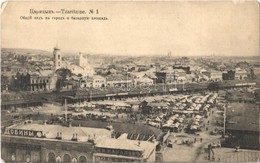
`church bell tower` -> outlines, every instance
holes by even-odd
[[[55,72],[56,70],[61,68],[62,66],[61,67],[62,63],[62,58],[60,49],[57,45],[55,48],[54,46],[53,56],[54,68]]]

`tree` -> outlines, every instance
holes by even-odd
[[[63,82],[67,79],[66,78],[71,76],[72,74],[71,70],[63,68],[59,69],[56,71],[57,76],[58,74],[58,79],[56,85],[56,87],[59,91],[64,85],[65,87],[65,82]]]
[[[66,78],[71,76],[72,74],[71,70],[65,68],[61,68],[57,70],[56,73],[57,74],[59,79],[61,79],[65,80]]]

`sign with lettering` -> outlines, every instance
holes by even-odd
[[[42,131],[34,131],[30,130],[16,129],[6,129],[6,133],[10,135],[18,136],[31,137],[37,137],[39,138],[43,136]]]

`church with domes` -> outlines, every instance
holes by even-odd
[[[94,74],[94,68],[90,65],[89,61],[86,57],[85,58],[81,52],[79,52],[79,54],[78,59],[76,63],[71,63],[67,61],[62,60],[62,55],[59,47],[57,45],[54,49],[53,54],[53,60],[54,64],[53,67],[55,71],[61,68],[65,68],[71,70],[72,73],[76,75],[80,75],[80,74],[84,77],[92,77]]]

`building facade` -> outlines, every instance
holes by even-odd
[[[70,163],[85,162],[83,163],[92,162],[98,163],[105,162],[152,162],[156,160],[156,145],[158,145],[157,141],[154,139],[148,141],[134,140],[127,139],[127,134],[123,134],[116,139],[113,130],[99,128],[79,127],[73,127],[70,125],[66,126],[43,124],[34,123],[33,121],[27,122],[25,121],[24,123],[12,125],[3,129],[1,137],[1,156],[4,161],[9,162],[43,162],[41,163],[50,162],[65,162]]]
[[[8,92],[9,88],[9,84],[10,84],[7,76],[1,75],[1,92]]]
[[[211,70],[213,71],[207,71],[202,73],[210,79],[208,80],[215,81],[222,81],[223,80],[222,77],[222,72],[221,71],[217,71]]]
[[[140,141],[125,139],[117,138],[119,139],[115,139],[109,138],[111,139],[104,139],[98,142],[95,146],[95,152],[93,155],[93,161],[97,163],[108,162],[152,162],[156,160],[156,143],[151,142],[147,141]]]
[[[1,158],[7,162],[35,162],[39,163],[54,162],[84,162],[84,163],[88,162],[92,162],[94,148],[93,147],[93,143],[89,142],[81,143],[74,141],[67,141],[49,140],[45,140],[41,138],[33,138],[14,136],[9,136],[3,135],[1,142]]]
[[[238,68],[236,68],[235,71],[235,80],[246,80],[248,76],[248,74],[246,70]]]
[[[55,125],[41,124],[37,124],[33,122],[28,123],[24,122],[24,124],[18,124],[6,127],[2,133],[1,138],[1,149],[2,159],[8,162],[50,162],[67,162],[71,163],[84,162],[93,162],[93,157],[95,142],[94,144],[95,139],[106,137],[111,137],[111,131],[104,129],[97,128],[77,127]]]
[[[56,87],[57,77],[53,74],[52,74],[45,76],[40,75],[42,74],[36,73],[29,73],[25,74],[17,74],[15,80],[15,85],[19,90],[34,91],[41,91],[54,90]]]
[[[224,72],[222,75],[223,80],[234,80],[235,78],[235,71],[231,70],[227,70],[229,71]]]

